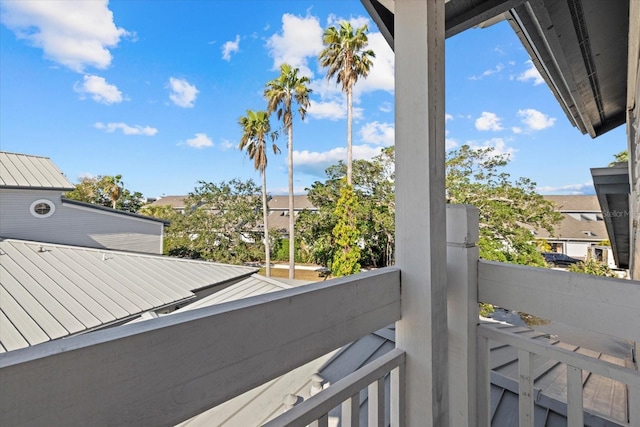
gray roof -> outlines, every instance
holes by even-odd
[[[0,152],[0,188],[13,188],[48,189],[66,191],[76,188],[62,173],[49,158],[29,155],[4,152]]]
[[[543,198],[554,203],[558,206],[558,211],[563,212],[601,212],[601,208],[598,202],[598,199],[596,195],[544,195]]]
[[[554,240],[591,241],[601,241],[609,239],[604,220],[591,220],[587,219],[579,220],[565,214],[559,224],[555,226],[553,238],[545,229],[536,229],[536,237]]]
[[[268,205],[269,209],[274,210],[287,210],[289,201],[288,195],[277,195],[270,198]],[[309,209],[311,210],[316,209],[309,199],[307,195],[294,195],[294,210],[301,211],[299,210]]]
[[[136,218],[150,221],[163,223],[165,225],[169,225],[171,221],[158,218],[125,211],[109,207],[67,198],[61,196],[61,200],[64,204],[68,204],[80,206],[90,209],[98,210],[113,213],[111,214],[122,215]]]
[[[164,206],[168,205],[175,209],[184,209],[185,205],[185,199],[189,196],[179,195],[173,195],[171,196],[164,196],[156,200],[149,205],[154,206]]]
[[[148,311],[152,311],[185,302],[195,297],[194,292],[240,279],[255,272],[254,268],[183,259],[77,247],[8,239],[0,240],[0,352],[9,351],[126,321]]]

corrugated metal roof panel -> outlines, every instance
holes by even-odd
[[[0,353],[93,329],[131,318],[147,311],[154,310],[194,298],[196,291],[250,275],[255,272],[255,268],[149,255],[110,251],[9,239],[0,240],[0,312],[4,315],[0,320]]]
[[[67,190],[73,190],[75,187],[62,173],[49,158],[22,154],[4,152],[0,152],[0,187],[15,188],[40,188]]]

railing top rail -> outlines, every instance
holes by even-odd
[[[481,260],[478,264],[478,300],[509,309],[532,314],[545,319],[561,322],[575,327],[624,339],[640,342],[640,282],[560,271],[544,268],[522,266]]]
[[[377,271],[273,293],[151,320],[108,330],[48,343],[0,356],[0,380],[4,392],[0,404],[0,424],[13,426],[41,424],[75,426],[86,425],[88,420],[97,425],[174,425],[287,372],[330,351],[398,320],[400,316],[400,282],[398,269],[382,269]]]

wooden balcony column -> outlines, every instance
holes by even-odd
[[[396,124],[396,264],[401,268],[402,300],[402,318],[397,325],[397,345],[406,352],[406,400],[405,423],[407,427],[448,426],[449,420],[447,309],[445,181],[445,96],[444,75],[445,9],[444,0],[395,0],[394,25]]]

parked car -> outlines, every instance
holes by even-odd
[[[561,253],[548,252],[546,253],[541,253],[544,257],[546,262],[553,267],[567,267],[571,265],[582,261],[580,260]]]

